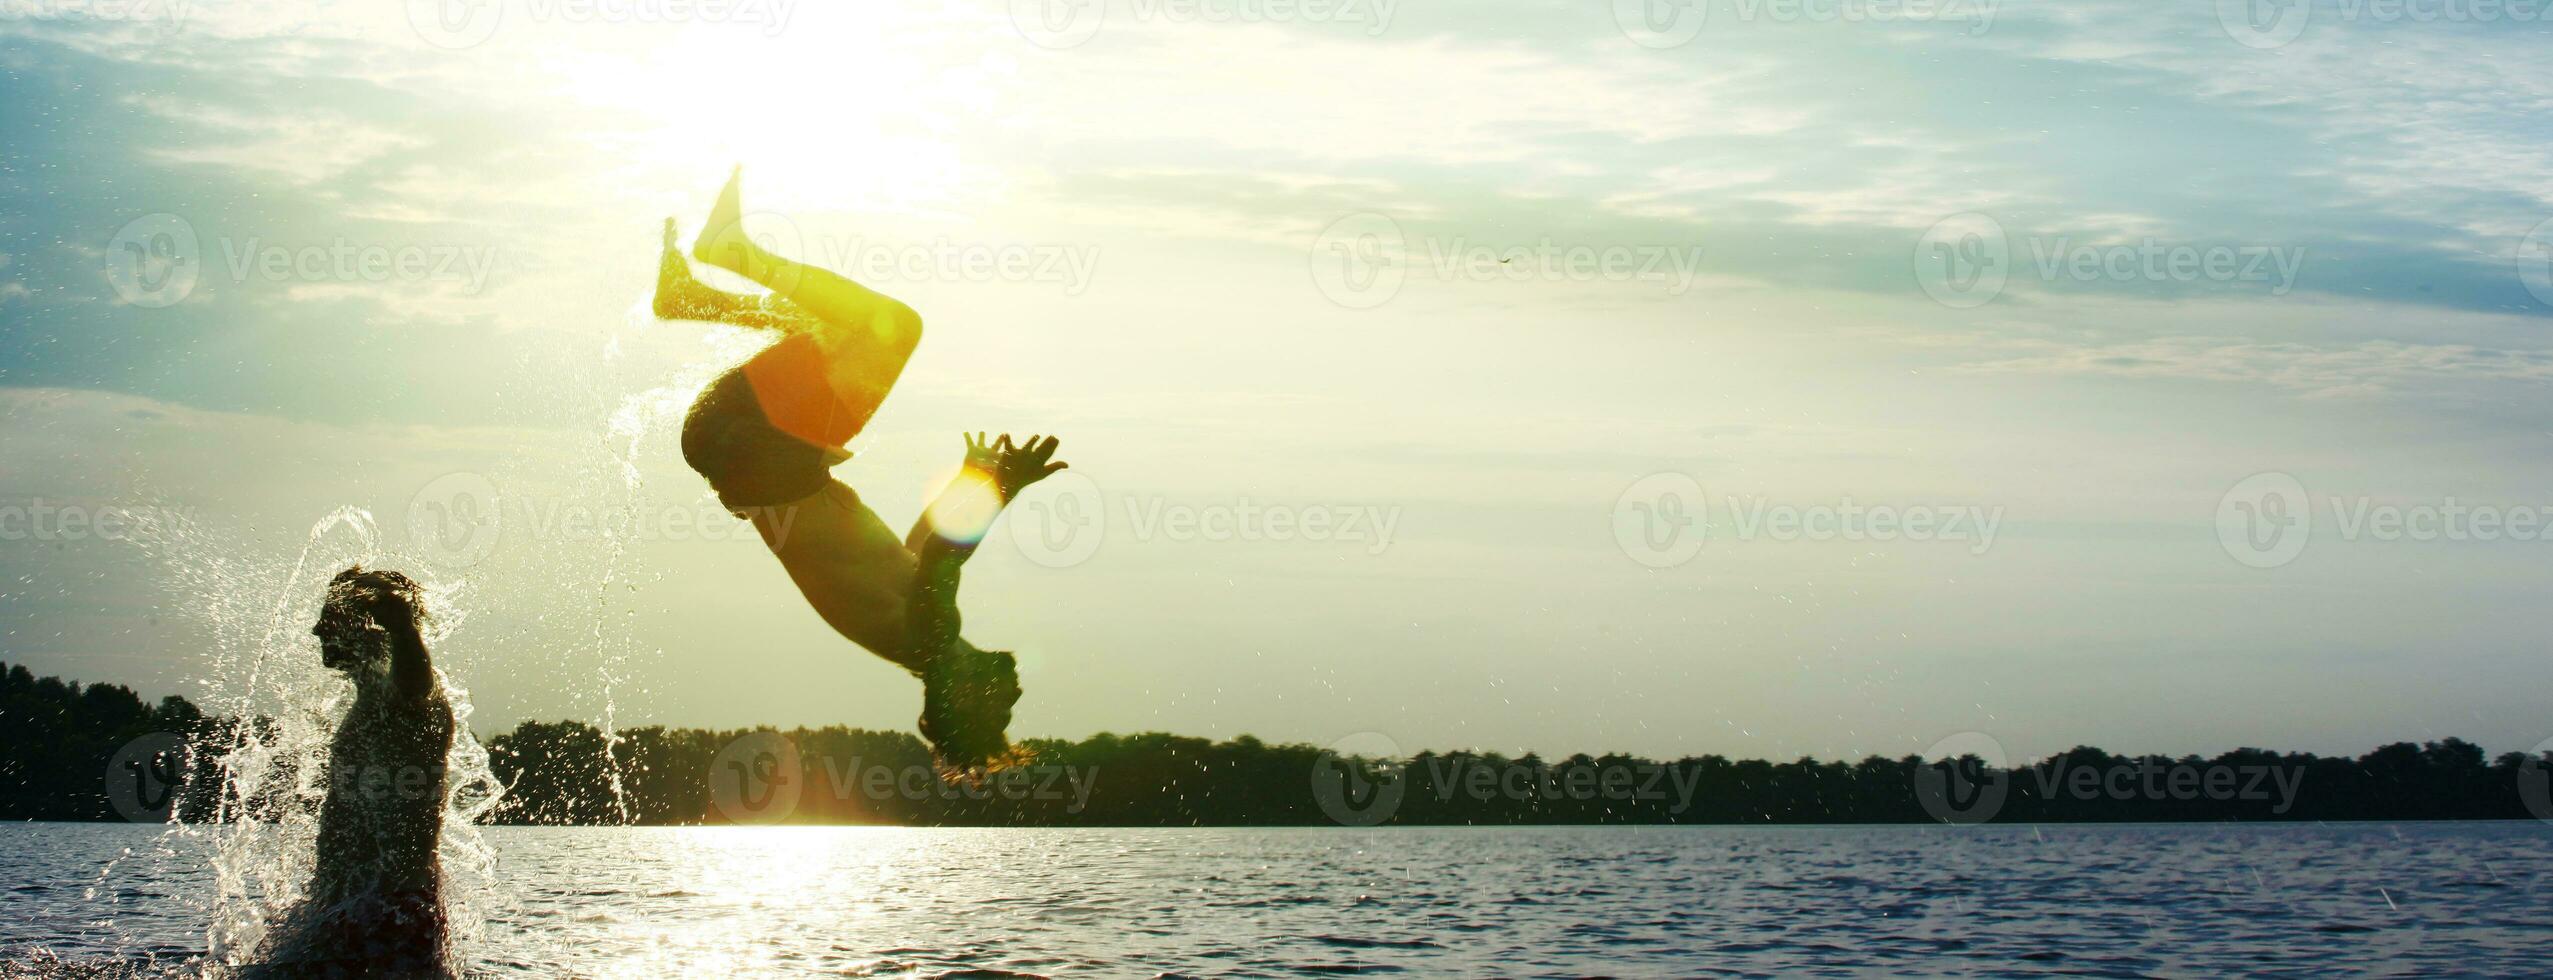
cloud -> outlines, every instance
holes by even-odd
[[[629,252],[649,254],[642,220],[589,235],[572,230],[588,208],[557,188],[594,169],[567,161],[590,150],[523,123],[506,98],[480,99],[503,75],[469,77],[465,88],[404,90],[394,83],[431,71],[399,67],[418,61],[348,36],[237,36],[217,30],[158,35],[41,22],[0,32],[0,62],[12,72],[13,98],[0,106],[0,176],[0,223],[0,245],[19,284],[0,304],[0,384],[99,387],[212,408],[265,410],[293,417],[481,421],[512,414],[487,395],[490,385],[563,393],[576,390],[633,296],[644,291],[649,265],[600,262],[592,242],[627,233]],[[130,303],[104,275],[123,257],[114,239],[139,218],[186,229],[198,277],[164,309]],[[85,179],[36,181],[77,159]],[[589,276],[562,285],[558,268]],[[528,326],[553,336],[513,337]],[[539,287],[508,293],[537,276]]]
[[[219,5],[173,36],[139,25],[0,22],[0,255],[0,385],[51,389],[0,392],[0,461],[21,493],[183,493],[239,534],[202,542],[190,558],[265,564],[295,553],[316,516],[358,505],[391,520],[427,481],[463,469],[555,501],[701,503],[666,434],[697,375],[751,339],[640,322],[659,215],[693,217],[730,157],[753,159],[760,205],[880,241],[917,225],[970,242],[1059,227],[1107,256],[1100,286],[1070,301],[973,282],[913,282],[936,324],[878,442],[845,469],[897,509],[946,458],[945,432],[1002,417],[1070,427],[1076,462],[1112,487],[1226,500],[1243,492],[1409,505],[1411,535],[1375,565],[1275,552],[1199,556],[1122,544],[1087,575],[1044,575],[990,547],[970,586],[1004,598],[987,626],[1164,680],[1158,725],[1229,725],[1207,682],[1187,682],[1196,638],[1161,639],[1160,607],[1235,649],[1332,650],[1361,635],[1400,651],[1399,668],[1529,678],[1583,643],[1659,650],[1660,736],[1692,749],[1686,697],[1730,676],[1713,663],[1676,685],[1699,623],[1727,650],[1866,650],[1876,657],[2042,645],[2049,635],[2124,648],[2170,647],[2189,583],[2232,572],[2205,528],[2222,486],[2289,453],[2436,483],[2542,486],[2523,449],[2541,440],[2541,310],[2512,274],[2507,248],[2544,207],[2540,37],[2526,32],[2320,31],[2277,54],[2225,41],[2206,5],[2044,4],[2006,11],[1992,29],[1860,22],[1714,22],[1689,47],[1653,52],[1624,38],[1606,3],[1410,4],[1381,36],[1311,25],[1115,22],[1082,49],[1032,49],[1006,24],[1005,5],[812,4],[783,34],[519,17],[476,50],[428,48],[395,5]],[[477,575],[502,631],[472,674],[495,718],[573,714],[560,667],[590,670],[597,624],[634,613],[629,642],[722,654],[698,672],[645,663],[632,675],[727,723],[911,718],[905,690],[771,690],[766,678],[841,669],[842,649],[752,541],[614,548],[579,539],[572,550],[516,550]],[[2016,539],[1994,562],[1915,566],[1885,548],[1724,550],[1671,578],[1620,561],[1604,519],[1633,475],[1701,472],[1719,493],[1988,500],[2087,526],[2143,522],[2134,545]],[[1649,245],[1699,250],[1701,278],[1690,292],[1414,279],[1391,307],[1357,317],[1323,301],[1305,276],[1304,252],[1328,221],[1357,210],[1391,213],[1414,243]],[[1917,234],[1942,214],[1990,212],[2028,263],[2031,236],[2100,245],[2169,240],[2305,248],[2304,297],[2126,281],[2044,282],[2024,272],[1987,307],[1953,311],[1926,300],[1909,264]],[[482,289],[231,271],[242,246],[321,247],[468,246],[498,257]],[[209,278],[179,305],[124,304],[99,275],[125,222],[165,211],[201,233]],[[59,661],[143,646],[59,591],[10,635],[50,637]],[[1109,670],[1046,680],[1067,687],[1035,725],[1107,725]],[[0,558],[0,582],[99,582],[119,600],[144,583],[18,551]],[[2281,622],[2273,654],[2367,639],[2384,602],[2359,602],[2356,623]],[[1314,698],[1288,659],[1259,687]],[[770,649],[770,671],[725,666],[738,644]],[[2023,617],[2003,633],[1972,615],[1981,598]],[[1413,708],[1495,718],[1505,698]],[[1948,723],[1977,705],[1961,688],[1928,710]],[[1489,596],[1521,618],[1461,616]],[[1388,689],[1353,663],[1337,686]],[[2399,598],[2398,575],[2355,595]],[[608,418],[642,421],[635,450]],[[1283,725],[1373,724],[1331,714]]]
[[[1337,166],[1360,161],[1421,160],[1431,165],[1504,166],[1534,173],[1564,161],[1602,162],[1568,140],[1599,136],[1638,145],[1712,133],[1758,135],[1785,132],[1803,122],[1797,108],[1749,97],[1772,84],[1743,58],[1664,71],[1632,61],[1587,59],[1521,42],[1340,39],[1262,26],[1201,30],[1182,25],[1131,25],[1112,40],[1125,57],[1061,59],[1031,65],[1019,82],[1016,94],[1044,111],[1059,139],[1116,141],[1124,132],[1155,132],[1173,141]],[[1063,123],[1091,105],[1106,106],[1107,130],[1089,130]],[[1233,111],[1197,111],[1204,106],[1229,106]]]
[[[396,151],[417,149],[428,144],[427,135],[308,113],[252,115],[218,105],[174,105],[164,100],[132,100],[160,118],[160,127],[197,134],[191,139],[146,148],[154,159],[177,166],[210,166],[278,177],[289,188],[316,188]]]
[[[2431,389],[2443,383],[2506,382],[2539,385],[2553,381],[2553,352],[2483,348],[2461,344],[2418,344],[2371,340],[2353,345],[2321,346],[2298,343],[2267,343],[2231,337],[2171,336],[2124,343],[2072,345],[2040,340],[2010,340],[1998,345],[2014,355],[1965,365],[1966,372],[2104,376],[2126,378],[2192,380],[2272,386],[2311,397],[2357,397]]]
[[[2258,154],[2244,170],[2212,177],[2244,176],[2260,189],[2286,188],[2279,210],[2316,200],[2325,212],[2388,216],[2458,233],[2402,245],[2466,255],[2508,257],[2527,229],[2553,215],[2553,191],[2537,176],[2553,168],[2553,147],[2543,139],[2543,121],[2553,110],[2553,81],[2536,68],[2543,35],[2535,25],[2517,21],[2461,23],[2445,18],[2380,19],[2376,7],[2314,5],[2305,32],[2287,45],[2261,51],[2233,43],[2203,15],[2177,18],[2147,4],[2037,5],[2025,11],[2072,34],[2103,39],[2098,47],[2044,44],[2039,36],[2007,33],[1986,43],[2004,51],[2105,69],[2131,65],[2229,120],[2259,120],[2304,136],[2285,154]]]

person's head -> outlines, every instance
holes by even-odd
[[[1009,652],[979,650],[962,641],[927,668],[924,710],[918,724],[939,765],[946,770],[978,773],[1002,769],[1021,760],[1004,734],[1020,694],[1015,657]]]
[[[358,564],[341,572],[330,581],[320,614],[311,631],[321,644],[321,665],[360,679],[386,664],[390,652],[391,628],[412,628],[416,614],[421,611],[421,590],[413,580],[395,571],[365,569]]]

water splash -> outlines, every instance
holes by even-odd
[[[191,824],[179,810],[161,840],[183,837],[209,840],[214,884],[210,895],[190,899],[205,914],[207,967],[214,971],[254,964],[298,926],[312,878],[320,805],[326,796],[329,742],[354,694],[341,674],[321,667],[306,625],[316,620],[328,579],[347,566],[422,568],[385,548],[372,515],[349,506],[316,521],[293,560],[260,563],[252,549],[202,525],[172,523],[141,539],[171,577],[171,606],[199,615],[214,656],[202,699],[210,715],[231,720],[227,728],[201,733],[190,750],[216,760],[219,782],[210,818]],[[473,709],[468,690],[447,678],[443,679],[457,727],[449,754],[439,856],[450,960],[469,963],[485,943],[487,920],[513,899],[497,882],[497,856],[477,828],[500,801],[503,790],[468,722]],[[430,615],[420,622],[428,647],[440,655],[457,639],[466,643],[467,587],[418,574]]]
[[[610,629],[617,582],[622,574],[636,525],[636,508],[642,488],[642,478],[635,463],[638,445],[647,430],[647,417],[633,397],[612,413],[603,442],[617,464],[622,500],[619,522],[607,530],[606,553],[597,587],[592,632],[597,669],[602,679],[602,709],[596,723],[601,732],[607,780],[617,818],[624,824],[634,822],[618,756],[617,692],[623,680],[630,651],[629,632]],[[606,349],[607,358],[616,359],[619,349],[616,341]]]
[[[634,675],[636,595],[649,576],[638,517],[646,485],[638,462],[679,422],[693,395],[718,371],[740,360],[766,339],[749,331],[714,329],[696,339],[706,357],[680,355],[670,378],[659,359],[627,356],[618,336],[605,342],[599,372],[566,375],[584,382],[547,393],[584,403],[556,408],[605,421],[592,444],[600,451],[578,463],[545,457],[530,485],[568,473],[618,503],[597,550],[580,555],[514,553],[492,565],[417,536],[416,526],[388,537],[369,510],[344,506],[316,520],[296,547],[280,547],[266,532],[226,522],[202,523],[186,508],[148,509],[157,523],[130,536],[163,577],[165,605],[207,649],[206,668],[187,695],[212,717],[238,720],[189,746],[198,758],[213,760],[220,781],[217,813],[174,814],[150,850],[107,865],[90,891],[112,917],[120,900],[115,877],[156,874],[147,865],[184,856],[210,883],[183,888],[176,899],[205,921],[200,972],[219,974],[253,963],[295,926],[295,911],[310,889],[331,738],[353,698],[351,684],[320,665],[309,631],[332,575],[352,564],[403,571],[422,584],[433,616],[422,625],[439,668],[491,661],[472,651],[505,649],[516,639],[462,628],[473,612],[504,618],[515,612],[507,592],[491,592],[484,610],[473,586],[527,572],[568,573],[595,598],[585,642],[512,648],[509,659],[546,648],[569,656],[560,667],[595,678],[594,686],[573,685],[596,698],[615,810],[626,820],[633,810],[615,758],[621,687]],[[524,898],[499,882],[498,856],[478,828],[495,814],[503,795],[486,748],[473,734],[470,693],[448,674],[443,680],[455,717],[440,857],[450,963],[508,962],[518,952],[493,950],[489,924],[520,908]]]
[[[701,337],[704,345],[716,353],[711,359],[688,361],[667,384],[642,387],[625,380],[603,390],[630,392],[609,409],[600,441],[620,497],[619,506],[610,510],[620,518],[607,528],[605,546],[596,583],[591,639],[601,702],[595,724],[601,735],[607,783],[616,816],[624,823],[635,822],[618,755],[618,694],[635,651],[631,631],[612,628],[612,622],[636,616],[627,597],[636,591],[638,575],[632,545],[640,529],[639,514],[645,491],[645,480],[638,464],[642,445],[649,436],[679,423],[692,399],[725,364],[736,363],[760,338],[745,330],[713,329]],[[627,367],[627,353],[618,335],[605,339],[601,363],[612,369]],[[642,297],[625,314],[633,326],[642,329],[657,323],[650,303]]]

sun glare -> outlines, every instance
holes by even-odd
[[[957,107],[979,96],[986,73],[952,53],[914,42],[897,25],[863,23],[855,30],[793,32],[770,38],[748,31],[662,33],[623,51],[584,54],[559,72],[579,98],[637,118],[628,152],[651,165],[714,174],[733,162],[749,166],[762,197],[754,210],[784,210],[799,222],[815,211],[868,215],[941,209],[953,205],[964,167],[952,133]]]
[[[928,516],[941,536],[958,543],[974,543],[982,539],[1001,510],[998,492],[990,479],[972,468],[961,468],[948,484],[948,489],[935,498],[928,508]]]

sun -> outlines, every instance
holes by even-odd
[[[770,36],[752,31],[650,31],[628,35],[618,47],[561,56],[574,63],[555,66],[576,99],[619,117],[620,148],[653,171],[717,175],[734,162],[746,164],[760,193],[758,209],[784,211],[799,219],[826,213],[869,215],[949,210],[963,204],[959,191],[968,168],[953,135],[965,105],[981,101],[986,76],[958,51],[935,47],[927,40],[943,32],[908,30],[893,21],[918,15],[886,5],[862,5],[861,22],[827,30],[793,30]]]

